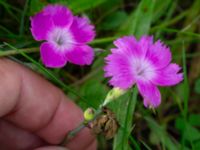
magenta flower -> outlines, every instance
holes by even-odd
[[[159,90],[157,86],[171,86],[176,84],[183,80],[183,74],[179,72],[181,68],[177,64],[171,63],[171,54],[170,49],[159,40],[153,43],[153,37],[149,36],[144,36],[138,41],[132,36],[125,36],[114,41],[114,45],[118,48],[111,49],[112,53],[105,58],[107,64],[104,69],[105,71],[105,77],[111,77],[111,80],[108,82],[112,85],[124,89],[131,88],[135,84],[136,84],[140,93],[143,97],[143,102],[146,107],[157,107],[161,102],[161,95]]]
[[[87,45],[87,43],[93,40],[95,36],[94,26],[90,24],[89,19],[85,17],[81,17],[73,16],[71,12],[67,7],[60,5],[49,5],[44,7],[42,11],[31,17],[31,31],[33,36],[35,40],[40,41],[45,40],[45,42],[41,44],[40,48],[41,58],[43,63],[48,67],[62,67],[68,62],[80,65],[87,65],[91,64],[94,57],[94,53],[92,48]]]

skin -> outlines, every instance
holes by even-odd
[[[67,98],[61,90],[54,86],[39,75],[35,73],[29,69],[10,60],[1,57],[0,62],[0,149],[15,150],[64,150],[65,148],[60,147],[56,147],[63,139],[66,134],[72,129],[76,127],[83,119],[81,109],[77,107],[74,103]],[[96,150],[96,141],[94,136],[90,133],[89,129],[85,128],[75,137],[69,141],[66,147],[71,150]]]

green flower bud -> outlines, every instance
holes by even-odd
[[[117,87],[116,87],[112,89],[108,92],[108,93],[103,104],[103,106],[104,106],[113,100],[116,99],[126,93],[126,90],[121,89]]]
[[[85,121],[90,121],[94,118],[95,110],[92,108],[87,108],[84,112],[84,117]]]

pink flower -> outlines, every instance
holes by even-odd
[[[93,40],[95,36],[94,26],[90,24],[89,20],[85,17],[81,17],[73,16],[71,12],[67,7],[60,5],[49,5],[44,7],[42,11],[31,17],[31,31],[33,36],[36,41],[41,41],[45,40],[40,47],[41,58],[43,63],[48,67],[62,67],[68,62],[80,65],[87,65],[91,64],[93,59],[94,55],[93,49],[86,44]]]
[[[161,95],[159,90],[157,86],[171,86],[177,84],[183,80],[183,74],[179,72],[181,68],[177,64],[171,63],[171,54],[170,49],[159,40],[153,43],[153,36],[144,36],[138,41],[132,36],[125,36],[114,41],[114,45],[118,48],[111,49],[112,53],[105,58],[107,64],[104,69],[105,71],[105,77],[111,77],[111,80],[108,82],[112,85],[124,89],[131,88],[135,84],[136,84],[140,93],[143,97],[143,102],[146,107],[157,107],[161,102]]]

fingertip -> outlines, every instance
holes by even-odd
[[[96,150],[96,139],[94,135],[92,134],[90,129],[86,128],[85,128],[82,130],[73,138],[65,145],[72,150],[81,150],[79,149],[85,150],[89,148],[90,146],[90,150]]]
[[[87,145],[89,146],[85,149],[88,150],[97,150],[97,141],[95,140],[91,143],[93,144]]]
[[[52,119],[48,124],[48,125],[43,128],[36,133],[46,141],[52,144],[57,144],[61,143],[64,138],[68,132],[76,127],[80,124],[83,119],[82,110],[71,101],[64,96],[63,97]]]

